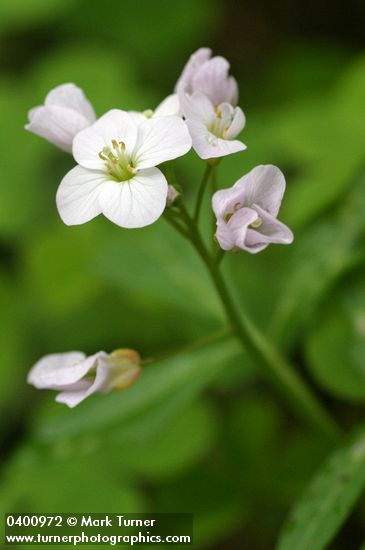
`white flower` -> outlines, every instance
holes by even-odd
[[[132,118],[138,123],[143,121],[147,119],[162,116],[179,116],[181,115],[179,98],[177,94],[171,94],[164,99],[154,110],[145,110],[144,112],[132,111],[128,111]]]
[[[191,96],[186,95],[181,97],[181,104],[192,139],[193,146],[198,155],[203,159],[215,158],[225,156],[246,149],[246,145],[240,141],[234,139],[241,131],[245,124],[245,117],[243,111],[238,107],[234,107],[228,103],[221,103],[215,107],[209,98],[201,92],[194,92]]]
[[[35,107],[29,111],[28,115],[29,123],[24,127],[28,130],[42,137],[63,150],[67,152],[71,152],[73,139],[78,132],[89,126],[96,120],[96,116],[92,106],[85,96],[83,91],[78,87],[71,83],[67,83],[59,86],[50,91],[46,97],[44,106]]]
[[[202,48],[192,55],[185,67],[177,83],[176,88],[180,103],[182,113],[186,120],[192,139],[194,149],[202,159],[217,158],[243,150],[247,147],[241,142],[235,139],[245,125],[245,117],[240,107],[235,107],[238,99],[238,86],[236,80],[228,74],[230,66],[225,58],[218,56],[211,58],[211,50],[207,48]]]
[[[136,351],[128,349],[120,349],[108,354],[102,351],[88,357],[83,353],[78,351],[47,355],[38,361],[29,372],[27,382],[39,389],[52,389],[60,392],[56,397],[57,402],[64,403],[70,407],[74,407],[93,393],[105,393],[114,389],[119,390],[125,389],[135,382],[141,372],[139,355]]]
[[[225,58],[218,56],[211,58],[212,51],[208,48],[201,48],[190,57],[177,83],[175,89],[181,100],[181,95],[187,94],[189,95],[195,92],[200,92],[206,95],[211,101],[215,107],[222,103],[229,103],[236,106],[238,99],[238,87],[237,82],[233,77],[228,75],[230,64]]]
[[[273,165],[262,165],[256,167],[236,182],[233,187],[218,191],[213,195],[212,206],[217,219],[217,228],[216,237],[220,246],[223,250],[242,249],[252,253],[260,252],[267,247],[270,243],[289,244],[293,241],[293,235],[290,229],[276,218],[278,213],[285,190],[285,178],[281,171]]]
[[[61,219],[68,225],[82,224],[102,213],[111,221],[122,227],[131,228],[147,226],[159,218],[166,205],[168,186],[165,176],[156,166],[163,162],[174,159],[188,152],[191,146],[191,139],[185,123],[179,117],[171,116],[150,118],[138,123],[125,111],[111,110],[88,128],[80,132],[75,138],[73,144],[73,154],[78,165],[64,176],[57,192],[56,200]]]

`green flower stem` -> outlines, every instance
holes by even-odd
[[[164,214],[166,221],[172,225],[174,229],[178,231],[182,236],[188,239],[190,239],[190,235],[188,231],[185,227],[181,225],[180,218],[176,218],[174,213],[168,208],[166,208]]]
[[[334,442],[339,438],[340,432],[336,424],[329,414],[306,383],[295,370],[293,366],[286,360],[276,348],[254,325],[247,315],[238,310],[225,281],[218,264],[208,251],[200,235],[197,225],[186,210],[185,205],[181,201],[180,208],[182,217],[190,231],[190,239],[204,263],[210,274],[215,287],[220,298],[230,326],[243,345],[245,350],[251,354],[268,377],[285,397],[292,408],[305,422],[319,431],[330,440]]]
[[[215,262],[217,265],[220,264],[220,263],[224,257],[226,251],[219,247],[217,253],[216,252]]]
[[[207,162],[205,171],[199,188],[195,207],[194,219],[195,223],[197,223],[199,219],[202,204],[205,192],[211,175],[213,170],[213,167],[209,164]]]
[[[141,366],[149,366],[174,357],[186,354],[200,348],[208,346],[209,344],[217,342],[226,338],[230,335],[232,335],[232,330],[228,327],[224,327],[226,328],[221,329],[199,339],[189,344],[171,352],[162,355],[157,357],[146,358],[141,361]]]

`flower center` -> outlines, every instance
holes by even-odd
[[[225,104],[221,107],[219,104],[215,109],[215,116],[214,120],[208,128],[211,133],[216,137],[225,139],[228,130],[232,122],[234,114],[234,110],[232,106]]]
[[[135,175],[136,171],[130,159],[125,152],[125,143],[121,141],[119,142],[113,139],[111,148],[106,146],[98,153],[99,157],[105,162],[106,170],[116,181],[121,182],[129,180]]]

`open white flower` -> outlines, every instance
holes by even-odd
[[[83,91],[73,83],[67,83],[59,86],[50,91],[46,97],[44,105],[36,107],[30,110],[28,114],[29,123],[24,127],[29,131],[39,135],[58,147],[67,152],[71,152],[73,139],[78,132],[91,125],[96,119],[96,115],[92,106],[85,96]]]
[[[174,159],[188,152],[191,147],[191,139],[186,125],[181,118],[174,116],[164,116],[147,119],[138,124],[127,112],[119,110],[111,110],[88,128],[80,132],[75,138],[73,144],[73,154],[78,165],[65,175],[57,191],[56,202],[62,220],[68,225],[82,224],[102,213],[111,221],[122,227],[133,228],[146,226],[157,220],[165,208],[168,189],[166,178],[156,166],[163,162]]]
[[[89,396],[95,393],[106,393],[114,389],[119,390],[125,389],[135,382],[141,372],[139,355],[136,351],[128,349],[120,349],[108,354],[102,351],[88,357],[82,352],[78,351],[47,355],[38,361],[29,372],[27,382],[39,389],[52,389],[60,392],[56,397],[57,402],[64,403],[70,407],[74,407]]]
[[[240,141],[235,139],[245,125],[245,117],[243,111],[238,107],[234,107],[228,103],[221,103],[215,107],[210,99],[201,92],[195,92],[191,95],[181,96],[181,104],[192,139],[193,146],[198,155],[203,159],[215,158],[225,156],[246,149],[246,145]]]
[[[211,57],[212,53],[211,49],[207,48],[199,48],[190,58],[185,66],[181,75],[177,82],[175,89],[181,100],[181,95],[190,95],[196,92],[200,92],[208,97],[215,107],[222,103],[229,103],[236,106],[238,99],[238,87],[236,79],[229,75],[230,64],[226,59],[220,56]]]
[[[281,171],[273,165],[262,165],[256,167],[240,179],[230,188],[217,191],[213,196],[212,204],[214,212],[217,218],[217,228],[216,237],[220,246],[223,250],[242,249],[252,253],[260,252],[267,247],[270,243],[289,244],[293,241],[293,235],[290,229],[276,218],[278,213],[285,190],[285,178]]]

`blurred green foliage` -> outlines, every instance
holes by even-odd
[[[227,33],[234,16],[223,2],[208,0],[167,0],[95,3],[84,0],[2,0],[0,7],[0,103],[2,167],[0,190],[0,418],[4,456],[1,473],[1,511],[192,511],[195,515],[196,547],[272,549],[284,517],[330,449],[327,444],[297,424],[230,335],[146,367],[140,381],[127,392],[93,397],[73,411],[54,403],[52,394],[27,388],[24,377],[33,362],[46,353],[78,349],[90,353],[122,347],[137,348],[144,357],[164,355],[225,327],[225,320],[206,273],[193,251],[163,220],[144,230],[124,231],[101,218],[79,227],[64,227],[58,217],[54,197],[61,176],[73,165],[72,159],[23,129],[28,109],[42,102],[49,89],[69,80],[83,87],[99,115],[113,107],[143,110],[157,105],[172,89],[186,59],[198,47],[211,44],[219,54],[245,59],[245,37]],[[272,247],[258,256],[231,254],[223,263],[238,303],[248,310],[259,326],[290,354],[347,430],[363,418],[365,394],[365,111],[365,55],[339,42],[290,39],[267,54],[267,60],[256,68],[235,62],[233,69],[241,84],[241,104],[248,118],[242,138],[249,149],[225,160],[219,168],[218,184],[225,188],[257,164],[275,163],[286,173],[288,186],[280,218],[294,229],[296,239],[292,247]],[[188,201],[193,197],[203,168],[192,152],[176,164]],[[359,513],[351,518],[351,535],[360,542],[364,537],[365,505],[360,502]],[[333,544],[340,549],[347,533],[342,531]],[[207,203],[204,216],[210,230],[210,211]]]

